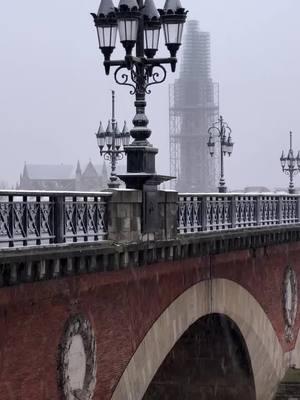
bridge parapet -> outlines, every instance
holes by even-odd
[[[214,231],[180,236],[175,240],[164,240],[128,242],[119,242],[108,240],[96,242],[68,243],[53,245],[28,246],[20,248],[8,248],[0,250],[0,287],[16,285],[23,283],[36,282],[91,273],[103,273],[138,269],[160,263],[181,263],[187,260],[202,257],[206,257],[246,250],[255,257],[258,252],[266,252],[268,247],[272,246],[300,242],[300,224],[296,225],[264,227],[223,231]]]
[[[144,241],[172,239],[176,238],[177,232],[177,219],[178,196],[176,192],[158,191],[153,193],[134,190],[115,190],[111,192],[79,192],[13,191],[0,191],[0,248],[11,247],[21,247],[83,242],[96,242],[106,240],[121,242]]]
[[[237,193],[227,194],[197,194],[179,194],[178,225],[178,233],[183,234],[187,234],[208,231],[221,231],[235,229],[281,225],[298,224],[300,216],[300,197],[296,195],[264,194],[241,194]]]
[[[190,234],[211,231],[225,231],[235,229],[246,229],[280,225],[294,225],[300,222],[300,196],[294,195],[268,194],[242,194],[238,193],[226,194],[178,194],[174,192],[159,192],[152,204],[141,191],[129,190],[121,190],[112,192],[66,192],[0,191],[0,248],[7,247],[20,247],[36,245],[101,241],[106,239],[123,242],[175,239],[177,234]],[[154,219],[158,220],[157,229],[152,231],[147,228]]]

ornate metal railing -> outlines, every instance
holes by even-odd
[[[0,191],[0,248],[80,242],[92,242],[108,239],[108,203],[112,194],[103,192],[94,193],[66,192]],[[183,234],[212,231],[220,231],[279,225],[296,224],[300,223],[300,196],[295,195],[265,194],[179,194],[178,219],[178,233]]]
[[[181,234],[187,234],[206,231],[219,231],[232,229],[257,227],[290,224],[297,224],[300,220],[300,196],[294,195],[259,194],[181,194],[179,196],[178,221],[178,232]]]
[[[96,241],[105,239],[107,235],[107,201],[111,193],[52,192],[17,191],[0,191],[0,248],[59,243],[85,241]]]

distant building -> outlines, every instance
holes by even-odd
[[[268,188],[263,186],[249,186],[251,187],[247,187],[244,189],[244,193],[268,193],[272,191]]]
[[[178,179],[173,182],[173,188],[181,192],[210,192],[216,190],[216,182],[219,177],[218,150],[212,159],[209,153],[207,144],[208,140],[208,130],[219,117],[219,85],[213,82],[211,75],[210,34],[200,30],[198,21],[190,20],[187,24],[187,29],[184,41],[182,62],[179,77],[170,88],[170,173]]]
[[[45,165],[25,164],[23,172],[20,177],[20,183],[17,189],[24,190],[39,190],[72,191],[98,191],[107,187],[108,176],[105,163],[101,166],[92,164],[91,160],[83,169],[78,161],[77,166],[67,165]]]

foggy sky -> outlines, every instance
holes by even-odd
[[[121,124],[126,118],[130,123],[134,115],[133,100],[126,87],[118,87],[111,77],[105,77],[102,65],[102,56],[98,48],[96,33],[90,13],[97,11],[100,0],[54,0],[49,3],[35,0],[1,2],[0,47],[1,60],[0,65],[0,179],[15,184],[25,163],[75,163],[78,159],[84,164],[90,159],[99,164],[98,151],[94,135],[101,119],[106,123],[110,115],[110,90],[115,89],[117,93],[117,116]],[[300,51],[300,1],[294,0],[182,0],[183,5],[190,10],[189,19],[199,19],[201,29],[211,33],[212,51],[212,77],[220,83],[220,110],[232,129],[235,146],[232,158],[226,161],[226,179],[231,189],[238,189],[245,186],[262,185],[270,187],[287,185],[287,179],[280,170],[279,157],[283,148],[287,151],[289,129],[295,132],[295,148],[300,150]],[[152,143],[160,149],[157,170],[162,173],[169,173],[168,152],[168,83],[153,87],[152,95],[148,96],[147,112],[153,132]],[[157,7],[163,7],[164,0],[156,0]],[[170,73],[167,82],[173,82],[175,76]],[[124,52],[120,49],[114,56],[122,56]],[[300,186],[300,176],[296,181],[296,186]],[[165,48],[162,39],[161,48]]]

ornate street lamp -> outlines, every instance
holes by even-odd
[[[158,152],[148,141],[152,131],[148,128],[148,119],[145,114],[146,103],[145,99],[146,95],[151,93],[150,86],[164,82],[168,73],[164,65],[171,65],[171,71],[175,71],[177,62],[176,55],[182,41],[183,27],[186,20],[187,11],[182,7],[180,0],[167,0],[163,9],[156,9],[154,0],[120,0],[118,7],[115,7],[112,0],[102,0],[97,14],[92,14],[97,29],[99,46],[104,56],[104,64],[106,75],[110,73],[111,67],[115,67],[114,78],[118,84],[131,87],[130,93],[135,96],[136,115],[133,120],[133,128],[130,133],[134,141],[124,149],[127,155],[127,174],[119,177],[125,181],[127,188],[143,189],[145,184],[155,186],[164,181],[171,179],[170,177],[157,176],[155,169],[155,158]],[[170,53],[170,58],[155,58],[159,45],[161,27],[163,27],[166,45]],[[125,50],[124,60],[111,60],[111,56],[115,47],[117,29],[122,44]],[[137,55],[131,55],[135,46]]]
[[[300,153],[299,151],[297,157],[294,156],[293,143],[293,134],[294,133],[290,132],[290,148],[287,156],[286,157],[283,150],[282,154],[280,159],[282,170],[284,173],[290,177],[289,187],[289,191],[290,195],[295,193],[294,184],[294,176],[298,174],[300,170]]]
[[[232,141],[231,135],[232,131],[228,124],[224,121],[221,115],[217,122],[213,124],[213,126],[208,130],[209,136],[209,140],[207,144],[209,149],[210,154],[213,158],[215,151],[215,139],[218,138],[220,139],[220,143],[221,149],[220,147],[221,167],[221,174],[219,184],[219,193],[227,193],[227,188],[225,183],[224,170],[224,156],[227,155],[230,157],[233,151],[234,144]]]
[[[108,184],[108,188],[119,188],[118,178],[116,174],[116,170],[117,162],[124,158],[125,151],[125,147],[129,145],[130,141],[130,134],[125,121],[122,133],[120,133],[115,117],[115,93],[116,92],[112,91],[112,119],[108,123],[106,131],[104,131],[103,126],[101,121],[96,137],[98,146],[100,151],[100,155],[104,157],[104,159],[111,163],[111,170],[110,181]]]

